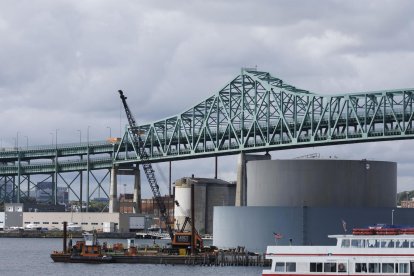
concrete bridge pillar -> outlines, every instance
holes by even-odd
[[[271,160],[271,156],[267,153],[264,155],[258,155],[246,154],[243,152],[241,152],[238,159],[237,180],[236,191],[236,195],[235,206],[246,206],[247,204],[247,184],[248,186],[247,179],[246,164],[248,161],[257,160]]]
[[[110,187],[109,206],[109,213],[114,213],[119,212],[119,204],[117,194],[117,175],[118,171],[116,167],[113,167],[111,170],[111,178]]]
[[[237,178],[236,191],[236,195],[235,206],[244,206],[243,202],[244,188],[245,180],[244,182],[245,176],[244,177],[245,171],[245,165],[246,167],[245,160],[245,153],[241,152],[238,159],[237,170]]]
[[[133,212],[137,214],[140,213],[141,213],[141,205],[140,207],[141,199],[141,184],[140,171],[138,167],[136,167],[136,169],[134,171],[134,185],[133,204]]]

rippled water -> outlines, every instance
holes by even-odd
[[[105,275],[155,275],[171,276],[178,275],[238,275],[242,276],[253,275],[261,275],[262,267],[216,267],[194,266],[153,265],[143,264],[78,264],[54,263],[51,259],[49,255],[53,250],[62,250],[62,239],[35,239],[13,238],[0,238],[0,275],[92,275],[96,276]],[[144,240],[136,240],[140,243],[152,243],[152,241]]]

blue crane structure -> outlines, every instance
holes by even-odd
[[[39,147],[4,149],[0,152],[0,201],[12,201],[19,202],[28,195],[36,184],[31,182],[30,175],[48,175],[66,185],[81,202],[83,197],[82,192],[78,193],[74,186],[78,181],[82,187],[83,172],[87,172],[87,201],[97,189],[105,191],[102,184],[103,179],[99,180],[93,172],[99,169],[108,171],[114,166],[132,166],[141,163],[139,150],[134,144],[133,131],[139,131],[149,160],[153,162],[160,162],[234,154],[294,148],[376,141],[410,139],[414,138],[413,117],[414,88],[329,95],[316,94],[290,85],[266,72],[262,72],[255,69],[243,68],[240,74],[212,96],[177,115],[158,121],[128,129],[120,140],[110,143],[104,141]],[[77,173],[72,181],[67,181],[62,175],[68,172]],[[89,182],[90,174],[97,183],[96,189],[89,190]],[[6,182],[12,183],[12,191],[6,189]],[[22,184],[27,182],[27,190],[22,192]]]

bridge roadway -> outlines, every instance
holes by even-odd
[[[178,115],[138,127],[151,160],[156,162],[234,154],[242,152],[255,152],[291,148],[376,141],[407,139],[414,139],[413,117],[414,113],[413,102],[413,88],[335,95],[319,95],[291,86],[265,72],[242,68],[241,74],[227,84],[214,95]],[[118,143],[112,144],[105,141],[32,147],[27,149],[3,149],[0,153],[0,176],[10,176],[107,169],[111,168],[114,164],[131,164],[140,162],[136,149],[131,143],[130,128]]]
[[[115,147],[119,147],[116,143],[112,144],[105,141],[98,141],[97,142],[70,144],[66,144],[50,145],[25,148],[18,148],[9,149],[5,148],[0,150],[0,175],[5,176],[14,176],[19,174],[23,175],[40,174],[48,174],[55,173],[57,166],[58,172],[64,172],[85,171],[89,168],[91,170],[107,169],[112,167],[112,157]],[[55,161],[57,156],[58,164]]]

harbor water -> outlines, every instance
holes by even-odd
[[[65,263],[54,263],[50,257],[50,253],[54,250],[62,250],[62,239],[34,238],[0,238],[0,275],[72,275],[117,275],[115,276],[126,275],[171,276],[178,275],[238,275],[242,276],[253,275],[261,275],[263,267],[237,267],[229,266],[225,267],[205,266],[186,266],[135,264],[87,264]],[[137,240],[138,244],[152,244],[153,240]],[[126,240],[108,240],[109,243],[118,242],[126,243]],[[156,243],[162,246],[165,241],[157,240]]]

